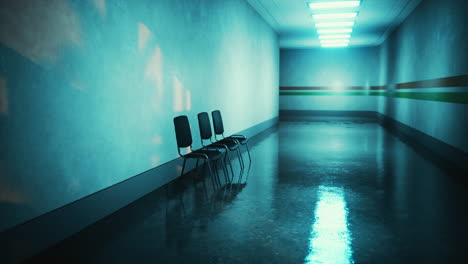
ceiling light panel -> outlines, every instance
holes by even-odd
[[[308,4],[309,8],[313,9],[314,10],[329,9],[338,8],[357,7],[359,6],[361,1],[335,1],[333,2],[309,2]]]
[[[347,39],[335,39],[331,40],[321,40],[319,41],[323,44],[328,43],[347,43],[351,40]]]
[[[332,29],[319,29],[317,30],[318,34],[329,34],[346,33],[352,33],[353,29],[351,28],[334,28]]]
[[[349,35],[344,34],[342,35],[321,35],[320,34],[319,39],[323,40],[321,39],[348,39],[352,36],[348,34]]]
[[[335,44],[323,44],[321,45],[323,49],[324,48],[334,48],[343,47],[347,47],[350,45],[347,43],[339,43]]]
[[[316,14],[312,15],[315,21],[316,20],[320,20],[339,19],[345,19],[354,18],[357,16],[357,12],[351,12],[349,13],[332,13],[320,14]]]
[[[354,22],[352,21],[347,21],[345,22],[324,22],[316,23],[316,25],[314,25],[318,28],[333,27],[350,27],[354,26]]]
[[[342,1],[334,0],[329,1],[323,0],[315,0],[307,3],[308,7],[313,11],[312,16],[314,20],[320,42],[322,47],[348,47],[355,22],[355,21],[359,13],[359,7],[361,4],[361,0],[346,0]]]

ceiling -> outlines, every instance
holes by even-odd
[[[336,0],[247,0],[257,11],[273,28],[278,33],[280,41],[281,48],[297,48],[320,47],[320,44],[312,16],[312,10],[308,8],[307,2],[315,2],[338,1]],[[350,42],[350,46],[373,46],[380,45],[387,37],[414,9],[422,0],[362,0],[358,9],[359,13],[355,24]]]

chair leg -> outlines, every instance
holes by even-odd
[[[220,189],[222,186],[221,177],[220,179],[220,174],[218,166],[218,164],[220,161],[221,160],[222,163],[222,160],[223,159],[219,159],[215,161],[214,164],[216,164],[217,176],[219,177],[217,177],[219,184]],[[224,167],[222,168],[223,170],[224,172]],[[222,165],[224,164],[220,164]]]
[[[193,181],[193,182],[196,188],[196,177],[197,177],[202,174],[200,174],[199,163],[200,158],[197,158],[196,160],[196,164],[194,170],[195,171],[195,175],[192,177]]]
[[[245,145],[246,147],[249,159],[250,164],[251,162],[252,161],[250,152],[249,147],[247,142]]]
[[[183,176],[184,171],[186,163],[186,159],[184,157],[183,164],[180,176]]]
[[[239,159],[240,165],[242,169],[245,167],[244,161],[242,155],[241,151],[240,153],[240,148],[237,148],[237,154]]]
[[[218,164],[219,160],[214,160],[216,161],[213,161],[214,166],[213,167],[215,168],[215,172],[217,177],[216,177],[218,184],[219,188],[222,188],[222,184],[221,180],[220,175]]]
[[[206,198],[208,198],[208,193],[206,185],[205,180],[203,182],[203,186],[205,197]]]
[[[205,159],[204,161],[204,165],[207,165],[208,167],[209,172],[211,177],[211,181],[213,186],[213,190],[217,189],[216,188],[214,181],[214,177],[210,163],[208,159]]]
[[[229,178],[227,166],[224,160],[222,159],[220,159],[222,163],[224,175],[225,175],[225,179],[227,183],[231,183],[230,179]]]
[[[221,182],[220,182],[218,169],[217,162],[213,162],[214,175],[217,183],[217,186],[221,187],[219,186],[221,186]]]
[[[226,154],[225,159],[227,159],[227,161],[230,167],[232,175],[232,178],[234,178],[234,172],[231,160],[229,153],[229,150],[227,150],[225,156]]]

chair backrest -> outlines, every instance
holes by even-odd
[[[192,139],[190,126],[189,121],[187,116],[183,115],[182,116],[178,116],[174,118],[174,124],[177,142],[178,147],[181,148],[186,148],[192,145]]]
[[[212,117],[213,121],[214,131],[216,135],[222,135],[224,132],[223,122],[222,119],[221,114],[219,110],[214,110],[216,111],[212,111]]]
[[[209,116],[207,112],[203,112],[198,114],[198,119],[200,134],[202,140],[206,140],[211,139],[212,135],[211,125],[210,123]]]

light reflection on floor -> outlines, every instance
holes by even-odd
[[[411,147],[385,130],[372,120],[329,117],[320,117],[310,121],[281,122],[274,132],[251,139],[252,167],[244,179],[246,184],[235,184],[233,188],[217,188],[212,186],[209,175],[205,174],[205,180],[195,180],[191,176],[175,181],[90,227],[69,240],[32,259],[31,263],[222,263],[264,263],[273,264],[296,263],[465,263],[468,214],[462,201],[468,201],[466,186],[421,155],[422,151]],[[233,160],[234,172],[240,172],[239,161]],[[221,181],[225,180],[220,170]]]
[[[305,263],[338,263],[342,264],[349,263],[355,263],[352,259],[351,239],[351,234],[348,229],[347,216],[348,212],[344,198],[344,193],[342,188],[336,187],[332,187],[320,186],[318,190],[318,198],[315,211],[315,220],[312,229],[310,240],[310,254],[305,258]]]

